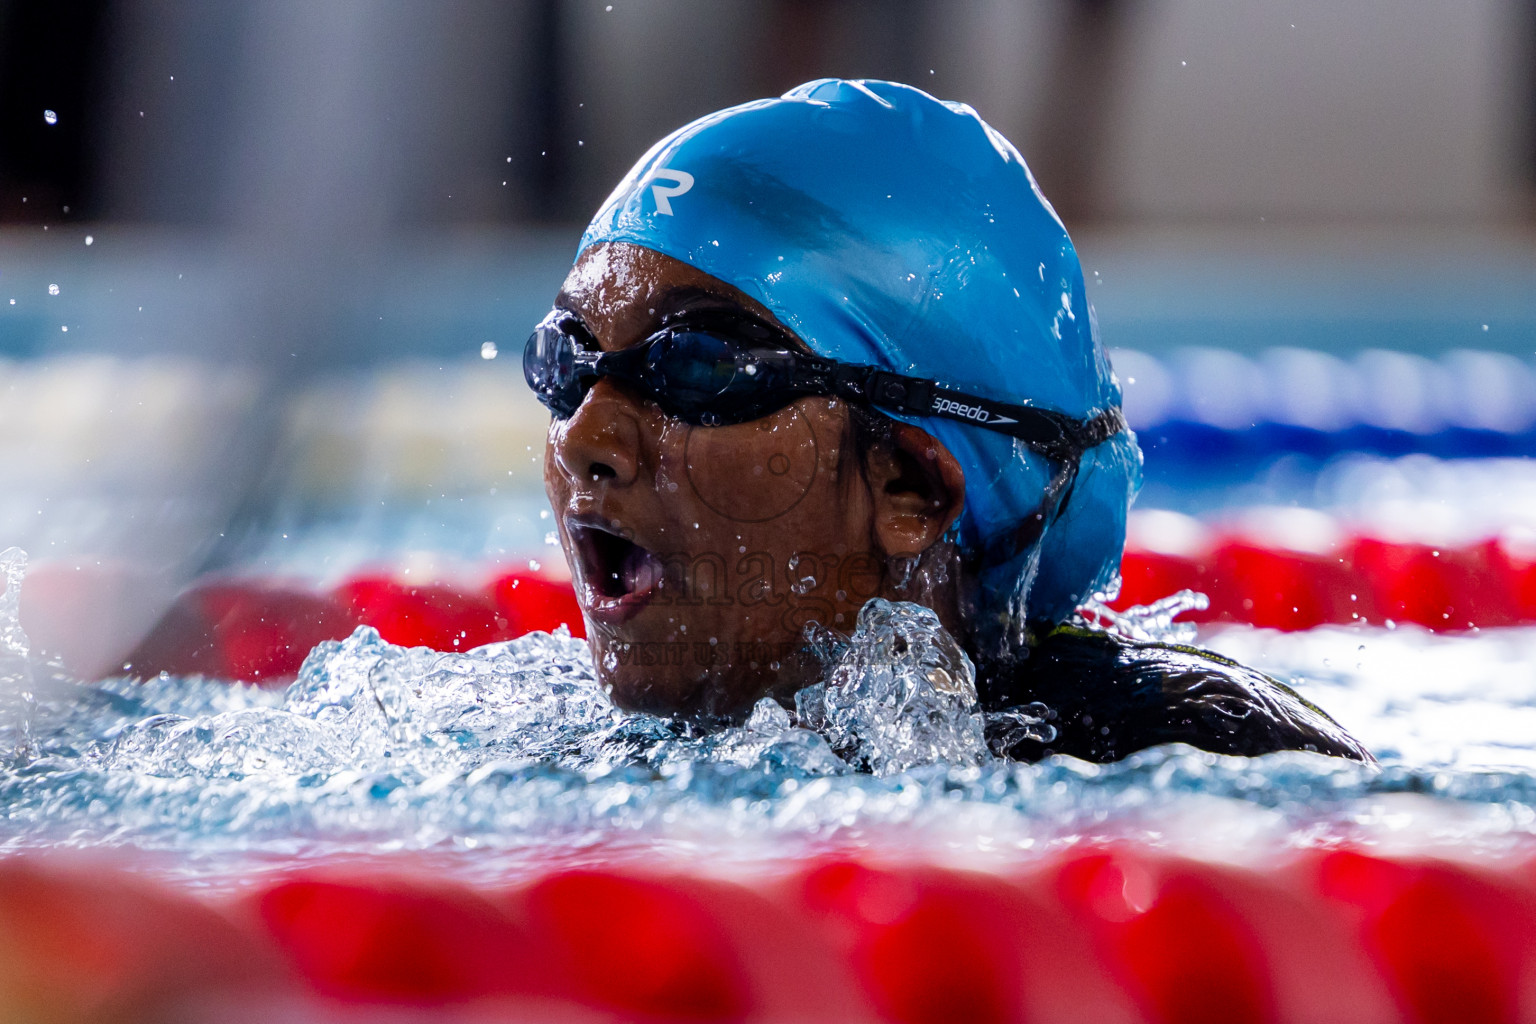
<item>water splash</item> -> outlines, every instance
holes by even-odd
[[[326,740],[315,751],[333,751],[336,762],[426,775],[485,764],[550,765],[586,772],[642,765],[664,771],[697,764],[725,764],[811,776],[846,772],[853,766],[887,774],[934,762],[970,767],[989,759],[970,660],[926,607],[875,600],[865,607],[852,638],[826,634],[838,651],[825,680],[798,700],[798,724],[770,699],[761,700],[744,724],[715,730],[620,710],[611,703],[595,676],[587,647],[561,630],[453,654],[391,646],[365,626],[344,641],[322,644],[312,653],[282,703],[282,713],[313,723]]]
[[[0,572],[4,581],[4,591],[0,595],[0,658],[18,660],[24,663],[30,654],[29,641],[20,623],[20,595],[28,560],[27,552],[13,545],[0,551]]]
[[[984,737],[985,720],[977,705],[974,666],[956,641],[942,627],[935,612],[920,605],[873,599],[860,611],[854,636],[845,641],[826,630],[814,637],[823,654],[835,657],[825,681],[800,691],[796,700],[799,720],[826,736],[835,751],[852,764],[881,776],[936,762],[959,766],[976,766],[992,758]]]
[[[33,725],[35,710],[35,674],[30,651],[30,643],[20,621],[20,596],[27,565],[27,553],[13,546],[0,551],[0,573],[3,577],[4,589],[0,594],[0,763],[23,764],[32,756],[36,746]]]
[[[877,602],[868,607],[817,691],[821,730],[806,727],[813,701],[802,700],[801,722],[767,698],[739,725],[704,732],[691,724],[619,710],[601,690],[586,645],[560,630],[454,654],[392,646],[367,627],[315,649],[286,693],[166,676],[141,685],[125,680],[58,686],[44,696],[35,719],[35,756],[11,759],[0,777],[0,800],[9,808],[0,845],[90,840],[195,848],[338,841],[350,837],[410,834],[423,844],[499,830],[519,839],[610,819],[619,807],[629,807],[641,822],[668,816],[673,802],[749,792],[768,800],[820,779],[850,776],[857,765],[887,776],[929,765],[969,770],[996,762],[986,744],[970,661],[929,610],[913,605]]]
[[[948,848],[1023,851],[1108,836],[1157,842],[1307,844],[1349,837],[1503,848],[1536,836],[1536,768],[1491,769],[1479,763],[1388,763],[1378,770],[1303,752],[1229,759],[1183,747],[1158,748],[1106,767],[1059,757],[1030,766],[996,760],[985,742],[1016,728],[1048,736],[1050,710],[1035,704],[984,714],[977,710],[972,665],[930,612],[915,605],[880,602],[866,608],[852,636],[817,633],[828,670],[823,682],[802,696],[795,715],[765,699],[741,725],[711,731],[615,708],[601,691],[585,644],[564,634],[537,634],[459,654],[396,647],[368,628],[316,649],[286,693],[201,679],[112,680],[90,686],[40,675],[28,757],[0,761],[0,851],[51,846],[120,846],[174,852],[177,872],[235,878],[264,861],[390,850],[476,850],[476,870],[490,871],[615,841],[713,851],[709,857],[786,856],[900,827],[906,845],[931,841]],[[1425,661],[1409,640],[1452,655],[1448,640],[1372,633],[1371,644]],[[1324,650],[1298,649],[1284,664],[1314,675],[1305,658],[1337,660],[1363,640],[1343,635]],[[1401,704],[1400,669],[1384,662],[1382,692]],[[1503,674],[1509,707],[1529,702],[1530,687]],[[1427,726],[1446,717],[1441,701],[1424,700],[1415,720]],[[1489,650],[1486,640],[1454,646],[1462,662]],[[1525,638],[1507,661],[1536,644],[1536,631],[1513,631]],[[1353,712],[1343,690],[1326,703]]]
[[[1185,589],[1147,605],[1133,606],[1120,611],[1113,610],[1106,602],[1114,598],[1100,593],[1079,608],[1074,620],[1075,624],[1123,636],[1130,639],[1178,644],[1192,644],[1198,636],[1198,627],[1193,623],[1174,621],[1184,612],[1204,610],[1209,607],[1209,598],[1205,594]]]
[[[987,743],[992,752],[999,755],[1026,741],[1048,744],[1056,739],[1059,730],[1050,722],[1057,716],[1053,710],[1040,701],[1023,704],[985,713]]]

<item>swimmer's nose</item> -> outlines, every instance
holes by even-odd
[[[600,380],[591,390],[575,413],[557,431],[553,445],[556,462],[567,477],[579,486],[588,486],[605,481],[617,486],[626,486],[635,480],[639,468],[641,430],[632,399],[607,380]]]

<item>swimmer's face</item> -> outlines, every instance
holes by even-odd
[[[864,601],[890,592],[890,555],[920,552],[939,538],[957,513],[964,480],[949,454],[918,429],[898,426],[894,440],[859,449],[846,402],[804,397],[756,421],[726,426],[694,426],[672,417],[616,380],[600,378],[571,418],[551,420],[546,450],[545,479],[600,679],[619,706],[661,714],[740,715],[766,694],[786,702],[816,671],[800,653],[808,620],[849,632]],[[731,310],[784,330],[767,310],[736,289],[675,259],[629,244],[595,245],[581,256],[564,284],[556,305],[577,314],[605,352],[640,344],[669,320],[696,311]],[[915,470],[902,445],[920,452]]]

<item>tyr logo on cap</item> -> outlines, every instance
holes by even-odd
[[[671,216],[673,213],[670,202],[671,198],[677,197],[686,193],[693,187],[695,179],[692,174],[685,171],[659,168],[650,175],[653,181],[671,181],[671,185],[653,184],[651,190],[655,199],[657,214]]]

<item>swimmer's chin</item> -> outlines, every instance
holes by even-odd
[[[698,722],[725,722],[745,717],[738,699],[733,699],[728,679],[718,676],[671,676],[661,667],[649,668],[636,665],[624,666],[606,675],[604,687],[614,705],[626,711]]]
[[[743,722],[762,698],[769,697],[788,709],[793,707],[794,692],[820,678],[822,666],[812,651],[805,649],[783,663],[770,666],[718,665],[701,668],[692,663],[696,646],[680,640],[626,643],[609,633],[592,639],[592,651],[603,687],[614,705],[624,710],[686,721],[706,728]]]

